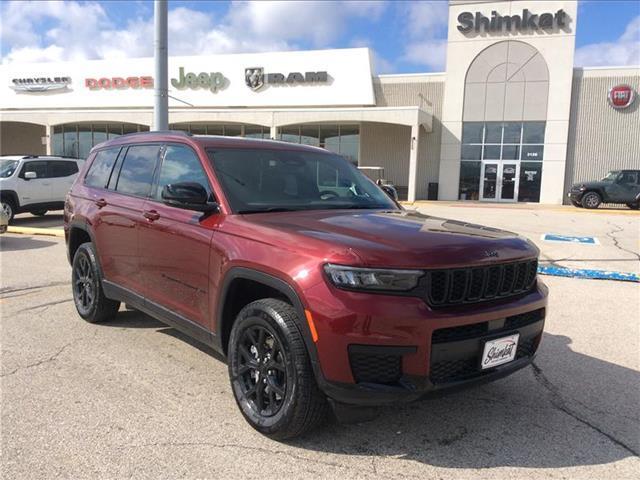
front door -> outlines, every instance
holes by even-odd
[[[482,161],[480,192],[480,200],[487,201],[494,201],[513,202],[517,201],[518,195],[519,173],[520,167],[519,162],[509,161]]]
[[[210,255],[214,255],[211,244],[220,214],[205,215],[201,212],[171,206],[162,202],[162,190],[165,185],[183,182],[194,182],[203,186],[213,198],[211,186],[197,153],[187,145],[169,145],[163,151],[158,177],[151,196],[144,206],[145,221],[140,230],[140,267],[146,301],[163,307],[210,330],[212,317],[209,306],[211,295],[209,288]]]

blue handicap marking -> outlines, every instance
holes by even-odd
[[[546,241],[559,242],[563,242],[580,244],[591,245],[595,245],[599,244],[598,238],[591,236],[573,236],[554,234],[547,233],[542,236],[542,240]]]

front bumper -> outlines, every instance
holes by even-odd
[[[575,190],[571,190],[567,195],[571,201],[573,201],[577,203],[580,203],[583,195],[585,191]]]
[[[322,310],[313,312],[319,337],[317,345],[318,359],[321,372],[318,379],[319,386],[329,398],[345,404],[374,406],[416,400],[422,397],[489,382],[506,376],[530,364],[533,360],[542,336],[547,302],[547,289],[539,280],[535,290],[523,296],[482,304],[432,310],[421,300],[407,297],[377,296],[341,291],[331,293],[344,309],[347,301],[368,297],[368,302],[351,304],[359,314],[352,313],[342,318],[334,316],[340,305],[333,305],[334,317],[330,319],[323,317]],[[479,369],[480,358],[485,340],[516,333],[520,334],[518,350],[515,361],[486,370]],[[363,370],[356,355],[365,355],[369,350],[372,362]],[[402,370],[397,376],[393,377],[393,358],[397,359],[395,365]]]

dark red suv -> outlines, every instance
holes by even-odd
[[[331,405],[340,417],[357,406],[366,407],[416,399],[428,393],[498,379],[531,363],[543,331],[548,289],[536,278],[538,249],[523,237],[495,229],[405,211],[351,164],[335,154],[319,148],[272,141],[222,137],[194,137],[174,131],[125,135],[95,147],[67,198],[65,208],[65,231],[72,271],[73,295],[80,316],[91,323],[113,319],[122,301],[182,331],[227,356],[232,389],[242,414],[256,430],[278,439],[297,436],[320,422]]]

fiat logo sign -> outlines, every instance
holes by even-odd
[[[610,104],[613,108],[619,109],[623,109],[629,107],[633,103],[634,97],[634,90],[628,85],[618,85],[613,87],[609,91],[608,96],[608,100]]]

